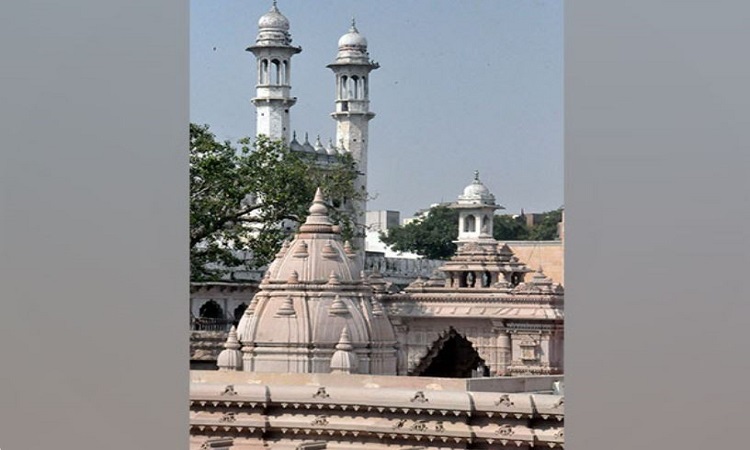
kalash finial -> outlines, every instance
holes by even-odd
[[[480,180],[479,179],[479,172],[480,171],[476,170],[474,172],[474,180],[477,184]]]
[[[352,17],[351,22],[350,32],[353,32],[358,33],[358,31],[356,27],[356,21],[354,17]]]

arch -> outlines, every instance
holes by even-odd
[[[351,77],[353,84],[352,88],[353,96],[354,99],[359,99],[360,84],[358,76],[355,75]]]
[[[492,281],[492,277],[490,272],[486,271],[484,271],[482,275],[482,287],[486,288],[490,287]]]
[[[471,378],[479,368],[484,373],[486,373],[486,363],[480,356],[471,341],[457,332],[453,327],[449,327],[448,331],[439,337],[432,345],[425,355],[409,374],[415,376],[451,378]]]
[[[246,303],[243,302],[235,308],[233,312],[234,320],[234,325],[237,326],[244,313],[248,306]]]
[[[362,79],[363,93],[362,97],[363,99],[367,99],[369,95],[369,89],[368,84],[367,77],[363,76]]]
[[[291,84],[290,83],[290,65],[288,60],[284,60],[283,63],[283,83],[281,84],[287,85]]]
[[[269,80],[269,61],[266,59],[262,59],[260,65],[259,84],[268,84]]]
[[[489,234],[490,230],[490,220],[488,215],[484,215],[482,221],[481,229],[483,233],[488,234]]]
[[[200,306],[199,313],[199,317],[204,318],[208,318],[221,319],[225,317],[224,312],[222,308],[215,300],[209,300]]]
[[[469,215],[464,218],[464,231],[467,232],[475,232],[476,230],[476,219],[473,215]]]
[[[348,79],[346,75],[344,75],[340,77],[339,82],[339,98],[343,100],[347,99],[346,95]]]
[[[272,67],[270,84],[275,85],[279,85],[281,76],[281,64],[278,59],[274,59],[271,61]]]

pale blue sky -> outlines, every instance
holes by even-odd
[[[291,126],[300,136],[309,131],[312,140],[319,133],[324,143],[335,136],[335,123],[329,114],[333,111],[334,77],[326,65],[335,59],[337,39],[347,31],[353,15],[359,30],[368,40],[370,56],[382,66],[370,76],[371,110],[377,114],[370,124],[368,189],[376,198],[368,203],[368,209],[400,210],[402,219],[435,202],[455,200],[478,168],[482,180],[509,211],[539,212],[563,205],[563,0],[482,0],[468,1],[426,0],[278,0],[278,8],[290,20],[293,43],[302,47],[302,52],[292,58],[292,92],[299,100],[291,110]],[[233,140],[255,134],[255,114],[250,100],[254,93],[255,60],[245,49],[254,42],[258,18],[270,9],[271,0],[191,0],[190,121],[209,124],[219,138]]]

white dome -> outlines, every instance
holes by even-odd
[[[366,38],[359,33],[356,28],[352,28],[348,33],[344,35],[339,39],[338,44],[339,48],[346,47],[352,47],[367,48],[367,42]]]
[[[288,19],[282,14],[280,12],[276,6],[275,1],[274,4],[269,12],[265,14],[259,19],[258,24],[259,29],[273,29],[277,30],[288,31],[290,27]]]
[[[483,183],[479,179],[479,175],[478,171],[475,171],[475,177],[472,183],[465,187],[462,195],[459,196],[459,203],[479,203],[491,205],[495,203],[495,197]]]

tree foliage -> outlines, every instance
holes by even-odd
[[[394,250],[400,252],[413,252],[430,259],[447,259],[455,253],[456,247],[454,241],[458,233],[458,212],[445,206],[437,206],[430,209],[429,213],[423,218],[405,225],[390,229],[387,234],[381,233],[381,240]]]
[[[191,278],[196,281],[218,279],[226,273],[226,268],[257,268],[270,262],[289,232],[280,225],[286,221],[297,223],[304,221],[316,188],[320,187],[327,198],[347,202],[348,208],[330,209],[332,219],[341,225],[345,237],[351,236],[357,211],[351,206],[366,194],[355,191],[354,184],[357,174],[356,163],[350,155],[337,156],[324,168],[312,162],[306,155],[291,151],[280,141],[273,141],[261,135],[253,141],[246,139],[241,140],[239,150],[226,141],[219,143],[206,125],[190,124],[190,230]],[[239,251],[252,254],[252,259],[238,258]]]
[[[395,251],[404,252],[412,252],[429,259],[447,259],[455,255],[456,247],[454,241],[458,235],[458,211],[441,205],[431,208],[425,217],[416,221],[390,229],[387,233],[381,233],[381,240],[388,245]],[[531,227],[527,226],[522,217],[516,217],[509,215],[495,215],[493,219],[493,237],[500,241],[525,240],[553,240],[557,238],[557,224],[561,219],[562,209],[547,212],[540,223]]]
[[[544,216],[541,221],[530,229],[528,239],[531,240],[553,240],[558,238],[558,225],[562,220],[562,208],[556,210],[543,213]]]

